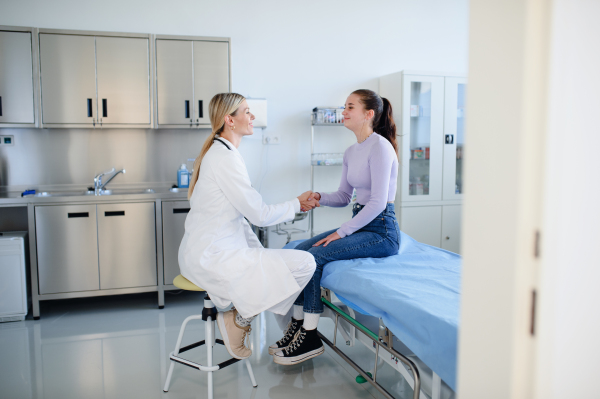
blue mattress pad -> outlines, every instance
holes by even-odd
[[[418,242],[401,231],[399,254],[385,258],[364,258],[331,262],[325,266],[321,281],[321,286],[332,290],[343,303],[360,313],[381,318],[387,327],[417,356],[445,381],[455,391],[456,383],[457,345],[460,295],[461,257],[454,253]],[[291,250],[304,240],[296,240],[283,247]]]

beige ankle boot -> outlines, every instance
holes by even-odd
[[[237,359],[244,359],[249,357],[253,352],[245,345],[245,338],[250,335],[251,330],[251,326],[244,327],[240,327],[234,322],[238,311],[234,309],[223,313],[219,312],[217,315],[217,324],[226,347],[230,355]]]

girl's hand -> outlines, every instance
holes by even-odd
[[[330,242],[341,239],[341,238],[337,232],[338,231],[336,231],[325,238],[321,240],[314,244],[313,243],[313,247],[319,246],[324,243],[324,247],[326,247]]]
[[[321,197],[320,193],[316,192],[314,192],[310,198],[309,196],[309,201],[312,198],[318,200],[316,201],[320,201]]]

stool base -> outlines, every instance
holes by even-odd
[[[236,363],[242,360],[233,358],[213,366],[212,362],[213,358],[212,351],[215,344],[225,345],[221,339],[215,339],[215,321],[217,312],[208,295],[205,298],[203,311],[201,315],[195,315],[187,317],[182,324],[175,349],[169,356],[171,362],[167,377],[163,391],[168,392],[171,379],[175,363],[179,363],[208,373],[208,398],[213,399],[213,383],[212,372],[219,370]],[[205,333],[206,339],[183,347],[180,346],[188,321],[199,319],[205,320]],[[207,364],[203,365],[180,357],[179,354],[206,344],[207,352]],[[257,387],[257,385],[249,359],[244,359],[253,387]]]

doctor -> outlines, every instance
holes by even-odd
[[[252,115],[244,97],[235,93],[222,93],[213,97],[209,105],[209,113],[212,131],[194,164],[194,169],[188,192],[191,208],[185,223],[185,233],[179,249],[178,259],[181,273],[187,279],[206,290],[217,307],[224,308],[233,303],[236,308],[217,315],[217,323],[227,350],[233,358],[242,359],[249,357],[252,352],[244,343],[251,330],[250,323],[255,316],[265,310],[281,315],[285,315],[311,278],[316,267],[313,255],[305,251],[263,248],[246,220],[257,226],[268,226],[292,220],[301,209],[307,211],[319,205],[315,199],[307,200],[313,192],[307,192],[296,198],[280,204],[268,205],[264,203],[260,194],[252,187],[245,163],[238,150],[242,137],[253,134]]]

